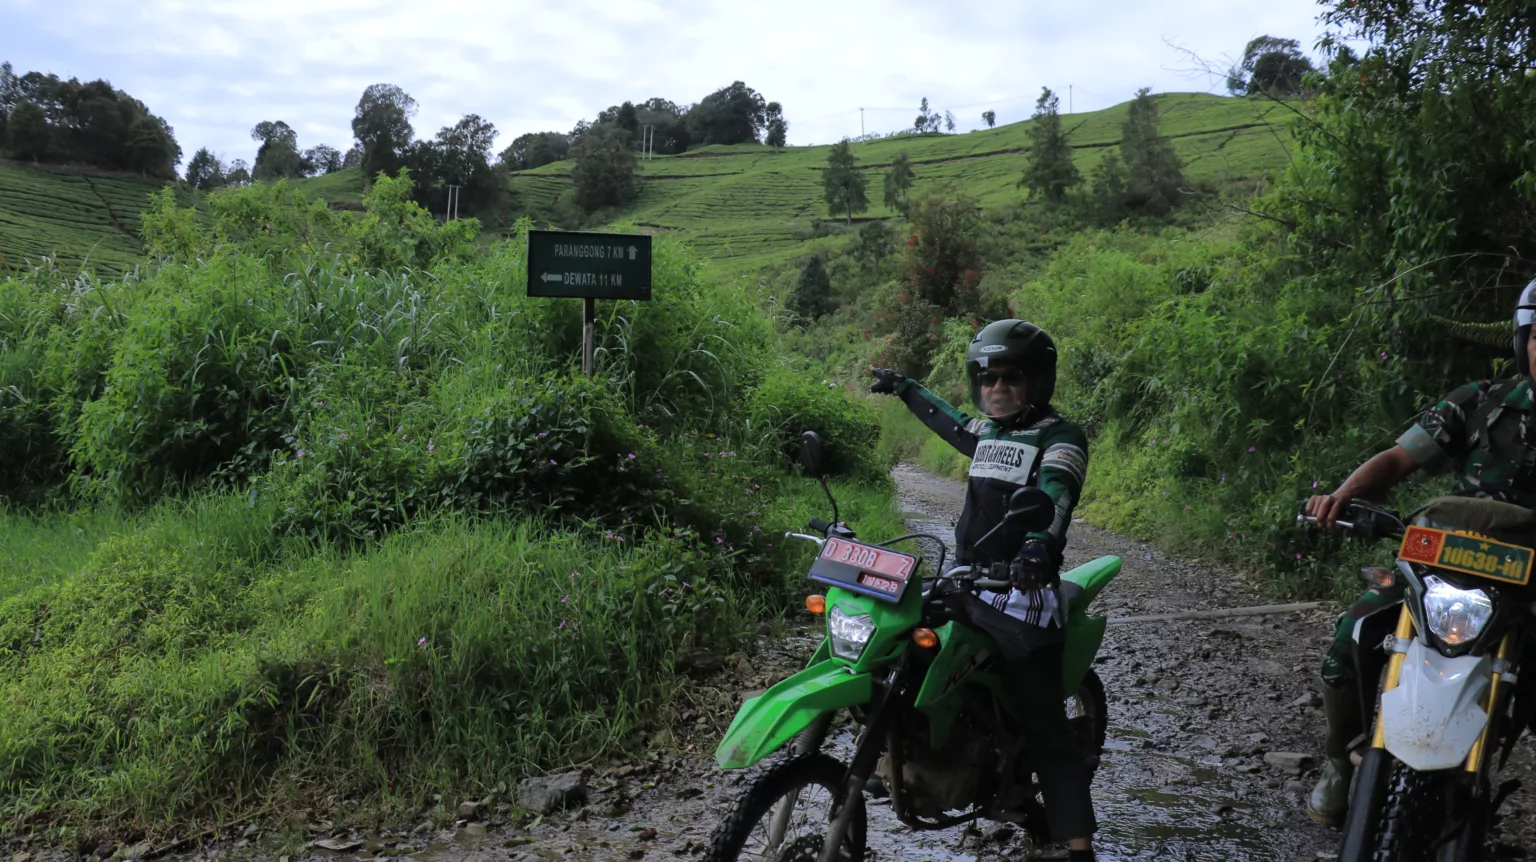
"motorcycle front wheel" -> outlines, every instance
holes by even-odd
[[[827,754],[813,753],[780,761],[753,778],[712,835],[705,862],[817,862],[826,835],[837,813],[847,767]],[[852,803],[858,805],[838,857],[839,862],[863,862],[865,855],[866,821],[861,792]]]
[[[1096,771],[1100,762],[1107,733],[1107,699],[1103,683],[1093,670],[1089,669],[1084,676],[1076,693],[1066,700],[1066,709],[1069,721],[1091,769]]]
[[[1431,844],[1439,837],[1444,813],[1444,774],[1435,772],[1417,772],[1398,762],[1393,764],[1382,809],[1380,813],[1372,862],[1428,862],[1433,859]]]

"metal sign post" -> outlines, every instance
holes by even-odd
[[[644,301],[650,299],[652,259],[650,235],[559,231],[529,230],[528,237],[527,295],[531,297],[583,298],[583,326],[582,371],[589,377],[595,373],[594,343],[595,299],[623,299]]]

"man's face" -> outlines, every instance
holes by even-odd
[[[1527,338],[1526,351],[1528,362],[1528,372],[1534,381],[1536,378],[1536,326],[1532,326]]]
[[[989,417],[998,418],[1010,416],[1019,412],[1028,404],[1028,384],[1027,377],[1023,370],[1007,364],[994,364],[978,374],[983,409]]]

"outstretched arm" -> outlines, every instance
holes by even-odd
[[[895,394],[902,399],[912,413],[930,429],[966,457],[974,457],[979,437],[971,428],[973,421],[943,399],[909,378],[905,378],[895,388]]]

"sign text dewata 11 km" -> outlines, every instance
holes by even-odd
[[[531,297],[554,297],[621,300],[649,300],[651,291],[652,245],[650,235],[561,231],[529,230],[528,235],[527,295]]]

